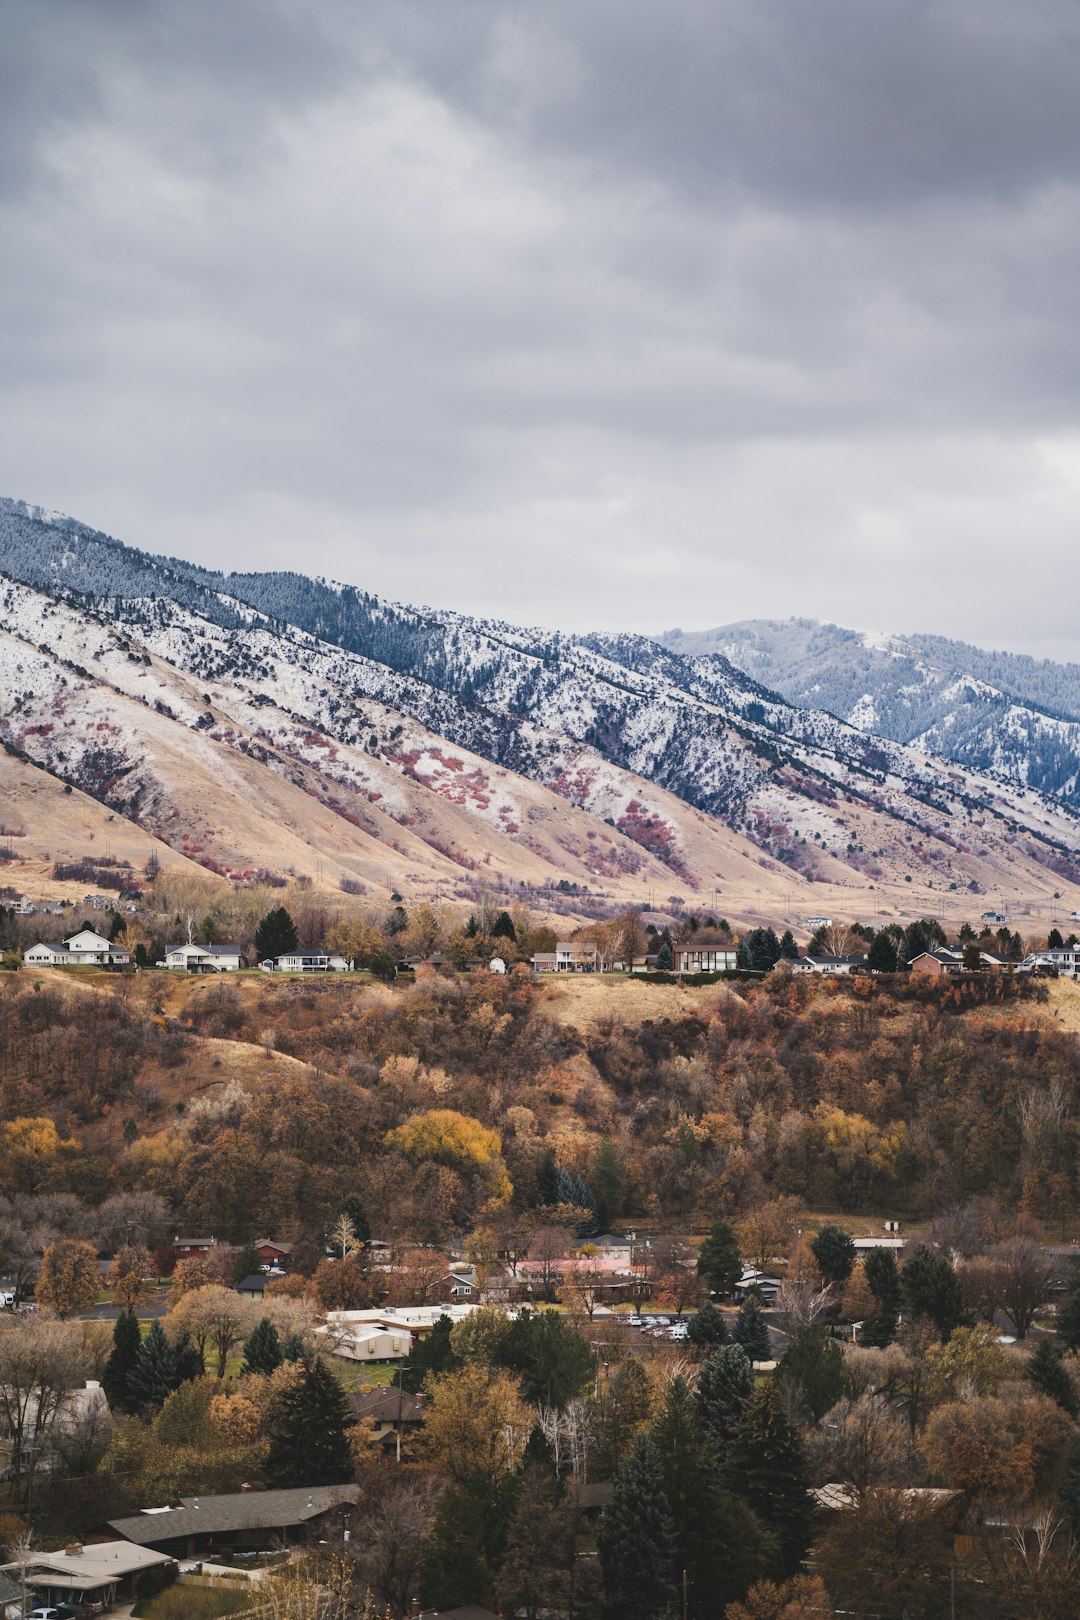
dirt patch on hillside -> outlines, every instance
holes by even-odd
[[[709,1018],[721,1004],[734,998],[737,993],[724,983],[692,987],[648,983],[635,979],[590,974],[562,977],[555,981],[545,981],[540,1006],[544,1013],[556,1022],[572,1025],[583,1031],[596,1031],[609,1022],[631,1025],[698,1015]]]
[[[1064,1030],[1074,1033],[1080,1033],[1080,982],[1064,979],[1048,982],[1049,998],[1047,1009],[1050,1015]]]

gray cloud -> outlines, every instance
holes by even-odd
[[[1080,473],[1080,97],[1080,15],[1067,3],[852,3],[554,0],[544,7],[413,0],[144,3],[14,0],[0,66],[0,488],[71,512],[135,543],[232,566],[303,566],[401,597],[561,625],[649,628],[791,612],[1076,655],[1071,610]]]

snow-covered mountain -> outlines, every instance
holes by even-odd
[[[338,849],[326,828],[308,839],[326,854],[331,876],[367,882],[391,851],[395,881],[430,887],[468,869],[537,888],[586,883],[617,903],[662,883],[675,897],[712,892],[733,915],[777,914],[778,896],[805,911],[811,902],[793,898],[810,883],[823,886],[811,909],[865,910],[865,896],[910,910],[946,895],[1011,892],[1037,905],[1079,878],[1080,820],[1070,803],[1019,783],[1006,772],[969,770],[839,720],[823,706],[797,707],[716,652],[679,652],[637,636],[580,638],[385,602],[358,589],[288,573],[225,575],[137,551],[71,520],[11,501],[1,503],[0,737],[30,765],[55,773],[215,871],[260,866],[252,775],[275,778],[275,823],[304,821],[300,802],[276,803],[288,787],[352,829]]]
[[[855,631],[809,620],[761,621],[732,624],[700,633],[667,632],[658,639],[679,656],[722,655],[797,705],[823,708],[860,729],[946,757],[980,771],[991,770],[1070,801],[1080,797],[1080,665],[1040,661],[1025,655],[987,651],[967,644],[929,635],[901,636]]]

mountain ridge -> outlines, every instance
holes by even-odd
[[[613,904],[634,888],[667,882],[683,903],[704,890],[718,896],[737,869],[744,913],[764,914],[780,892],[824,886],[848,906],[958,896],[1010,887],[1049,905],[1055,890],[1080,879],[1080,819],[1071,805],[997,773],[981,774],[842,722],[822,708],[801,708],[720,653],[680,653],[639,635],[578,637],[381,600],[358,588],[291,573],[219,573],[173,558],[154,558],[75,521],[11,500],[0,502],[0,563],[5,571],[6,696],[0,736],[46,769],[58,765],[54,710],[73,707],[72,681],[99,728],[105,665],[131,702],[145,693],[136,664],[170,689],[171,721],[247,756],[342,814],[362,816],[407,781],[417,802],[397,805],[398,815],[441,818],[434,801],[458,804],[450,863],[467,868],[486,857],[511,882],[516,865],[557,885],[610,880]],[[585,818],[559,833],[572,851],[525,829],[525,814],[550,819],[557,800]],[[166,756],[186,746],[175,732],[157,735],[125,707],[125,725]],[[120,788],[85,763],[79,783],[119,799]],[[33,647],[37,661],[27,685],[15,679]],[[418,853],[424,883],[443,882]],[[435,844],[452,835],[431,823]],[[395,837],[380,819],[377,840]],[[140,780],[133,764],[121,779]]]

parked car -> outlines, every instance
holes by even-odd
[[[13,1308],[15,1301],[14,1291],[0,1291],[0,1307],[5,1308]]]
[[[35,1607],[30,1611],[29,1620],[62,1620],[60,1610],[54,1606],[40,1605]]]

